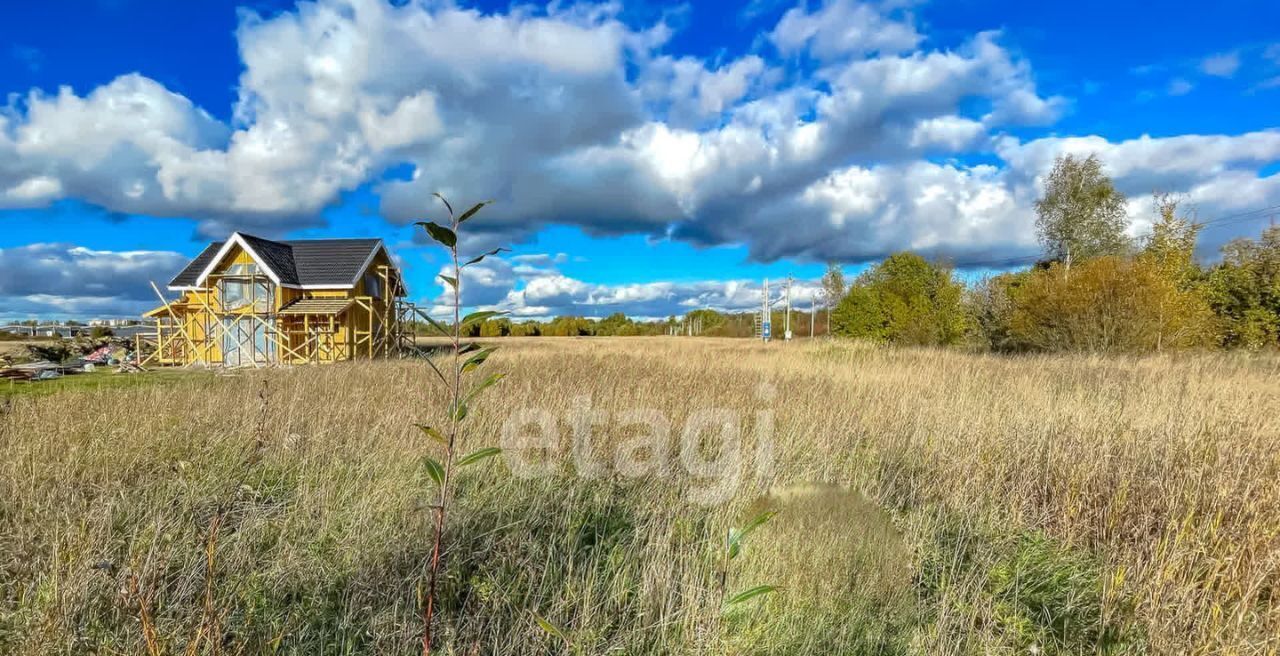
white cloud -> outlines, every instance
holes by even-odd
[[[1098,152],[1127,191],[1143,195],[1154,188],[1205,196],[1206,208],[1229,201],[1218,189],[1227,180],[1267,199],[1274,182],[1255,173],[1277,159],[1277,132],[1145,138],[1116,143],[1094,136],[1018,140],[1005,134],[1016,127],[1051,124],[1069,108],[1069,100],[1040,91],[1031,64],[1006,47],[999,32],[982,32],[950,48],[933,48],[904,4],[837,1],[792,7],[752,52],[706,59],[665,52],[673,28],[664,23],[627,25],[617,5],[516,6],[501,14],[421,1],[393,5],[382,0],[318,0],[270,17],[245,16],[236,34],[244,67],[229,125],[147,77],[131,73],[81,95],[66,87],[50,97],[33,91],[0,112],[0,207],[37,207],[72,197],[118,212],[198,218],[208,233],[241,227],[269,235],[311,222],[344,191],[371,184],[386,219],[402,224],[438,211],[429,194],[436,190],[456,200],[497,198],[474,222],[468,248],[507,244],[552,223],[578,226],[591,234],[648,233],[704,244],[743,243],[756,258],[873,259],[893,250],[914,248],[961,258],[1026,252],[1033,244],[1032,207],[1038,180],[1058,152]],[[494,263],[475,288],[496,290],[555,264],[517,261],[506,270]],[[383,170],[405,163],[413,170],[408,180],[381,180]],[[1229,61],[1205,64],[1224,73]]]
[[[1169,82],[1167,89],[1168,94],[1172,96],[1180,96],[1185,95],[1191,91],[1195,86],[1184,78],[1175,78]]]
[[[465,270],[463,282],[463,302],[470,306],[509,312],[514,320],[560,316],[583,316],[600,318],[618,312],[634,317],[662,317],[682,315],[692,310],[704,308],[734,312],[756,309],[761,301],[761,281],[738,280],[609,284],[589,283],[563,274],[554,268],[536,268],[523,266],[517,262],[531,260],[525,255],[506,259],[486,260],[481,271]],[[819,285],[814,281],[796,281],[792,291],[793,306],[797,309],[807,307],[819,294]],[[442,315],[452,312],[446,298],[438,298],[431,312]],[[536,256],[534,260],[545,264],[546,260]],[[772,293],[779,294],[779,288],[775,286]]]
[[[1229,52],[1212,55],[1203,59],[1200,64],[1200,69],[1204,74],[1220,77],[1232,77],[1236,73],[1240,66],[1240,58],[1238,53],[1234,52]]]
[[[896,19],[874,4],[855,0],[828,0],[818,10],[810,12],[804,7],[795,7],[786,12],[770,35],[771,42],[785,55],[808,53],[819,59],[830,60],[845,56],[879,52],[892,54],[913,50],[923,39],[907,16],[904,20]]]
[[[1264,58],[1270,60],[1275,64],[1280,65],[1280,43],[1273,43],[1266,47],[1263,53]]]
[[[184,266],[188,259],[177,253],[161,251],[106,251],[59,243],[38,243],[20,247],[0,249],[0,316],[91,314],[101,313],[116,316],[133,316],[159,303],[148,281],[166,282]]]

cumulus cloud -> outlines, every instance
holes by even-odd
[[[231,122],[225,123],[150,78],[130,73],[88,92],[26,93],[0,112],[0,207],[40,207],[72,197],[118,212],[197,218],[206,234],[242,227],[268,236],[318,221],[318,212],[346,191],[370,184],[386,220],[402,225],[436,211],[430,191],[458,199],[496,198],[474,222],[469,248],[518,242],[548,224],[575,225],[594,235],[645,233],[705,244],[746,244],[754,258],[872,259],[910,247],[958,259],[1024,254],[1032,245],[1036,184],[1058,152],[1098,152],[1126,190],[1185,192],[1211,212],[1274,197],[1275,178],[1256,175],[1276,158],[1276,132],[1138,139],[1115,143],[1096,136],[1021,139],[1025,126],[1049,126],[1070,108],[1068,99],[1041,92],[1030,63],[1005,45],[1003,34],[985,31],[948,48],[933,47],[905,4],[834,0],[791,7],[749,52],[704,58],[667,52],[670,25],[629,23],[617,4],[519,7],[496,13],[424,1],[318,0],[269,17],[246,13],[236,33],[243,66]],[[1234,74],[1229,54],[1204,60],[1206,73]],[[410,169],[407,179],[382,179],[391,166]],[[549,265],[513,262],[507,276]],[[1227,183],[1250,191],[1234,199],[1220,190]]]
[[[870,3],[853,0],[830,0],[811,13],[806,7],[796,7],[787,11],[770,35],[770,39],[783,54],[810,54],[819,59],[833,59],[849,55],[858,55],[877,52],[898,53],[914,49],[923,39],[910,20],[897,20],[882,8]]]
[[[62,243],[38,243],[20,247],[0,249],[0,316],[11,317],[38,314],[43,316],[71,314],[82,316],[101,313],[111,316],[134,316],[156,304],[157,300],[149,285],[152,280],[166,280],[187,264],[187,258],[177,253],[160,251],[103,251]]]

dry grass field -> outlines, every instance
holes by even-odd
[[[441,654],[1025,654],[1029,653],[1280,654],[1280,362],[1273,358],[1215,354],[1126,359],[1058,356],[1009,358],[932,350],[895,350],[840,343],[759,344],[747,340],[547,338],[507,341],[485,367],[510,374],[473,409],[466,439],[475,446],[498,442],[514,416],[530,410],[555,416],[562,441],[537,452],[553,463],[536,476],[515,460],[495,459],[464,471],[449,519]],[[443,393],[421,363],[392,361],[178,377],[164,385],[78,390],[0,400],[0,654],[276,653],[304,654],[415,653],[421,629],[418,602],[430,539],[431,485],[421,461],[434,447],[412,424],[441,420]],[[728,576],[733,590],[767,582],[783,589],[720,613],[715,555],[725,530],[766,507],[781,512],[754,534]],[[637,409],[653,410],[670,428],[669,447],[634,452]],[[684,453],[681,433],[691,417],[716,409],[740,434],[695,435],[695,453]],[[589,448],[569,446],[582,415],[595,424]],[[534,613],[566,629],[570,646],[537,627]],[[707,467],[732,439],[740,440],[741,458]]]

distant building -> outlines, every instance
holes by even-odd
[[[157,321],[152,335],[157,347],[151,361],[167,364],[194,364],[235,366],[274,363],[326,362],[387,355],[397,351],[404,336],[401,313],[406,306],[398,300],[407,294],[399,270],[380,239],[269,240],[237,232],[224,242],[212,242],[169,283],[168,289],[182,294],[178,300],[156,308],[143,315]]]

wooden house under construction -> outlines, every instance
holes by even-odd
[[[142,364],[242,366],[328,362],[393,355],[413,346],[408,318],[417,309],[403,301],[406,291],[400,272],[380,239],[269,240],[237,232],[225,241],[211,243],[169,282],[168,289],[181,295],[144,314],[155,321],[155,333],[144,341],[139,337],[139,352],[149,351]]]

